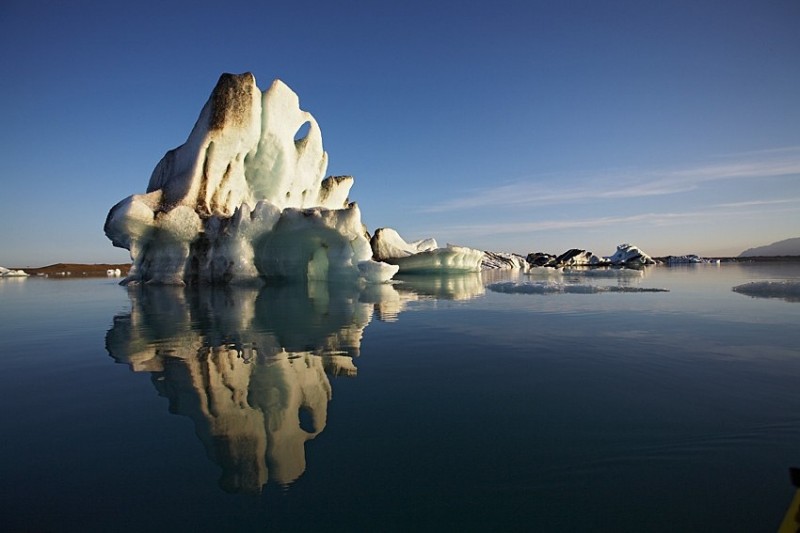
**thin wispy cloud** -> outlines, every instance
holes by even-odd
[[[748,151],[731,153],[725,153],[717,156],[721,158],[738,158],[755,156],[759,156],[781,154],[796,154],[800,153],[800,145],[794,145],[792,146],[776,147],[765,149],[752,150]]]
[[[800,146],[747,153],[748,159],[741,157],[738,161],[721,164],[707,164],[683,169],[651,170],[635,173],[630,171],[598,173],[590,178],[583,176],[532,176],[527,179],[492,187],[473,190],[462,196],[422,208],[422,211],[431,213],[456,211],[477,208],[559,205],[606,199],[636,198],[669,195],[692,191],[709,182],[728,180],[757,179],[800,174]]]
[[[577,229],[592,230],[603,227],[633,225],[646,225],[654,227],[677,225],[698,225],[721,219],[733,217],[740,219],[747,217],[758,216],[768,212],[774,214],[776,210],[753,209],[746,211],[730,209],[742,207],[734,204],[719,204],[708,209],[683,212],[654,212],[617,216],[594,217],[579,219],[553,220],[522,222],[511,221],[507,222],[480,224],[463,224],[438,227],[439,232],[454,236],[480,236],[524,234],[546,231],[569,230]],[[777,212],[796,213],[800,209],[800,205],[777,210]],[[764,201],[760,203],[755,201],[750,204],[755,207],[773,205],[778,201]],[[794,201],[800,204],[800,199],[794,199]],[[788,201],[780,203],[791,203]]]
[[[467,224],[448,226],[438,228],[441,232],[453,235],[480,236],[503,234],[524,234],[542,231],[547,231],[571,229],[592,229],[600,227],[619,225],[638,224],[645,222],[655,225],[663,225],[681,220],[707,218],[709,214],[702,212],[694,213],[645,213],[627,216],[609,217],[599,217],[583,219],[552,220],[531,222],[517,222],[478,224]]]
[[[756,200],[739,202],[729,203],[717,204],[713,207],[724,208],[737,208],[755,206],[777,205],[781,204],[800,203],[800,197],[796,198],[779,199],[767,200]]]

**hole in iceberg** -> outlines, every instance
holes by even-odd
[[[296,132],[294,136],[294,141],[296,144],[305,140],[309,133],[310,129],[310,123],[311,122],[307,121],[301,125]]]

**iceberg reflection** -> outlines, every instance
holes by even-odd
[[[332,392],[327,374],[354,376],[357,371],[352,359],[358,355],[363,330],[371,319],[373,304],[360,301],[358,287],[317,284],[302,284],[277,287],[210,287],[198,290],[169,287],[137,287],[130,290],[131,312],[117,315],[105,341],[108,352],[117,361],[129,365],[133,371],[150,372],[158,393],[168,399],[170,412],[191,418],[209,457],[223,469],[219,485],[228,492],[257,492],[268,480],[289,485],[305,471],[305,444],[325,429],[328,405]]]
[[[358,372],[353,360],[359,355],[363,333],[374,313],[379,320],[394,321],[410,302],[440,298],[470,298],[484,292],[478,275],[467,277],[416,279],[411,283],[396,286],[306,283],[259,287],[237,286],[213,286],[194,288],[143,285],[128,288],[131,311],[116,315],[106,337],[106,349],[115,361],[129,365],[134,372],[150,372],[157,392],[169,400],[169,412],[190,418],[208,456],[222,468],[220,487],[229,492],[258,492],[268,481],[287,486],[305,472],[305,442],[318,436],[326,428],[328,403],[333,395],[329,375],[354,377]]]
[[[485,294],[485,289],[482,279],[482,273],[473,273],[442,274],[420,275],[397,275],[398,284],[394,286],[401,292],[412,292],[422,297],[452,300],[469,300]]]

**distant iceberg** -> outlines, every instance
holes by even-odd
[[[697,264],[720,264],[720,259],[709,259],[698,256],[694,254],[688,254],[681,256],[668,256],[662,260],[667,263],[665,264],[672,265]]]
[[[656,264],[655,260],[636,246],[626,243],[618,245],[615,253],[610,256],[602,257],[597,256],[590,251],[577,248],[570,249],[558,256],[541,252],[533,252],[528,254],[526,259],[529,264],[534,267],[590,267],[621,266],[633,268],[639,268],[643,266]]]
[[[15,277],[27,277],[30,275],[22,270],[14,270],[3,267],[0,267],[0,277],[4,277],[8,278]]]
[[[558,256],[554,260],[554,266],[597,266],[607,264],[607,262],[593,254],[592,252],[579,249],[571,249],[566,252]]]
[[[370,282],[386,282],[399,270],[398,266],[372,260],[372,252],[358,206],[347,198],[354,179],[349,176],[325,176],[328,162],[319,127],[312,115],[300,109],[298,96],[282,82],[276,79],[267,91],[260,92],[252,74],[222,74],[185,144],[166,153],[152,173],[146,193],[128,197],[111,208],[103,229],[113,245],[130,250],[133,266],[123,283],[140,282],[168,284],[248,282],[261,277],[298,278],[306,280],[361,279]]]
[[[784,281],[767,281],[751,282],[733,287],[732,291],[756,298],[776,298],[783,299],[789,302],[800,302],[800,281],[796,280],[788,280]]]
[[[636,266],[651,265],[656,264],[656,261],[636,246],[631,244],[625,243],[617,246],[616,252],[612,255],[605,258],[608,262],[614,265]]]
[[[481,263],[481,270],[518,270],[524,272],[528,272],[531,267],[525,257],[516,254],[503,252],[493,252],[485,251]]]

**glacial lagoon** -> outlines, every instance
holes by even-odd
[[[750,282],[800,280],[800,263],[651,266],[643,272],[566,273],[556,277],[505,272],[457,276],[409,276],[392,285],[316,283],[224,288],[120,287],[115,279],[0,279],[0,385],[3,391],[0,517],[5,531],[698,531],[776,531],[794,494],[787,468],[800,465],[800,307],[796,298],[758,297],[733,292],[732,287]]]

